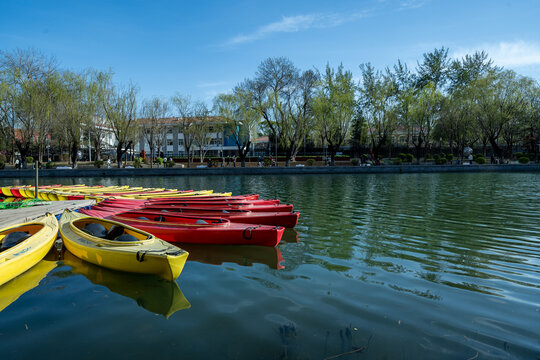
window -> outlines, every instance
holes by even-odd
[[[173,146],[173,141],[172,140],[168,140],[167,143],[168,146]]]

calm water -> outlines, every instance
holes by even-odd
[[[124,184],[146,186],[203,189],[241,193],[259,193],[265,198],[280,198],[302,212],[298,227],[287,233],[277,249],[254,247],[187,247],[191,255],[176,285],[153,278],[107,271],[81,262],[67,254],[56,263],[54,253],[32,274],[18,282],[30,289],[0,313],[0,355],[3,360],[37,357],[41,359],[183,358],[188,359],[322,359],[356,350],[337,359],[537,359],[540,355],[540,174],[409,174],[403,175],[268,176],[106,179],[42,179],[47,183]],[[14,291],[5,286],[0,289],[0,301]],[[0,184],[11,184],[12,180],[1,179]]]

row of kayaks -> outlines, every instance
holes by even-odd
[[[281,204],[279,200],[262,200],[255,194],[224,197],[209,195],[187,199],[181,196],[162,198],[136,199],[107,199],[91,207],[74,212],[66,209],[58,222],[54,215],[48,214],[34,221],[13,226],[0,230],[0,285],[30,268],[45,256],[59,233],[67,250],[77,257],[94,264],[115,270],[156,275],[168,280],[175,280],[183,269],[188,253],[174,244],[254,245],[275,246],[281,240],[285,227],[294,227],[298,220],[299,213],[292,211],[292,205]]]
[[[198,197],[211,195],[215,197],[221,196],[228,197],[232,193],[215,193],[211,190],[201,190],[197,191],[191,190],[183,190],[159,188],[151,188],[120,186],[103,186],[99,185],[93,186],[89,186],[82,184],[77,185],[46,185],[38,187],[37,199],[48,201],[57,201],[74,200],[91,199],[99,201],[103,199],[114,198],[139,199],[176,197]],[[2,195],[6,197],[23,198],[36,198],[35,186],[29,185],[22,185],[24,186],[1,187]]]

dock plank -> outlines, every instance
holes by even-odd
[[[22,208],[0,210],[0,228],[4,228],[19,223],[26,222],[41,216],[48,212],[49,212],[55,215],[61,214],[66,209],[74,210],[76,209],[94,204],[95,200],[69,200],[65,201],[57,201],[47,202],[41,205]]]

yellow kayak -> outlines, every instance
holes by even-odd
[[[154,274],[171,281],[176,279],[180,275],[188,256],[187,252],[148,233],[118,222],[88,216],[65,209],[60,221],[60,233],[66,248],[74,255],[81,259],[106,268],[135,273]]]
[[[137,274],[107,269],[81,260],[66,250],[63,255],[63,263],[72,268],[72,272],[78,274],[82,275],[94,284],[107,287],[111,291],[120,295],[133,299],[138,305],[151,312],[163,315],[167,318],[175,312],[180,310],[189,308],[190,304],[183,294],[176,281],[166,281],[155,276],[143,274]]]
[[[11,226],[0,230],[0,285],[1,285],[16,277],[32,267],[45,257],[53,245],[58,233],[58,223],[54,215],[48,214],[32,221]]]
[[[1,187],[2,194],[7,197],[11,197],[15,196],[11,193],[11,188],[9,187]]]

